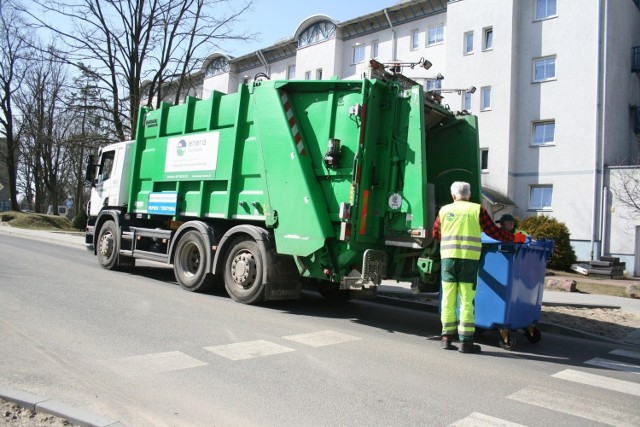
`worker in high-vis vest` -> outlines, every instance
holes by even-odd
[[[452,203],[442,207],[433,227],[433,237],[440,240],[441,272],[442,289],[441,298],[442,348],[449,350],[457,349],[452,343],[457,332],[461,346],[459,351],[463,353],[477,353],[481,351],[480,345],[474,344],[475,324],[474,300],[476,291],[478,271],[482,248],[481,237],[482,231],[494,239],[506,242],[525,243],[526,236],[520,233],[513,234],[498,228],[489,214],[481,205],[469,201],[471,195],[470,184],[465,182],[454,182],[451,186]],[[456,315],[457,298],[460,299],[459,322]]]

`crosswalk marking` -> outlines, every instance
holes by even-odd
[[[618,349],[611,351],[610,354],[631,358],[640,359],[640,352],[636,352],[627,350],[619,349]]]
[[[126,377],[154,374],[196,367],[207,365],[208,364],[178,351],[141,355],[104,361],[108,368],[116,373]]]
[[[552,375],[553,377],[578,383],[606,389],[637,396],[640,396],[640,384],[616,379],[574,370],[567,369]]]
[[[640,410],[613,404],[608,404],[602,401],[587,399],[582,397],[535,386],[531,386],[510,395],[506,398],[513,400],[584,418],[611,425],[622,427],[636,427],[640,425]]]
[[[313,347],[318,347],[332,345],[357,340],[361,339],[361,338],[329,330],[318,332],[286,336],[281,338],[304,344]]]
[[[640,366],[623,362],[600,358],[595,358],[586,361],[585,364],[616,370],[621,371],[637,373],[640,373]]]
[[[474,412],[468,416],[449,425],[449,427],[525,427],[524,425],[510,422],[505,420],[493,417],[480,413]]]
[[[204,347],[204,349],[234,361],[241,360],[295,351],[294,349],[263,340],[258,340],[254,341],[242,342],[232,344]]]

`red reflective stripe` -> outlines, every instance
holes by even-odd
[[[361,180],[361,174],[362,168],[360,164],[358,164],[356,174],[356,183],[359,184],[360,184]]]
[[[280,95],[285,111],[292,135],[296,145],[296,147],[300,155],[306,155],[303,143],[302,143],[300,134],[296,125],[291,106],[288,99],[288,96],[284,90],[280,89],[279,91]]]
[[[368,209],[368,200],[369,190],[365,190],[363,191],[362,200],[362,207],[360,217],[360,226],[359,231],[360,235],[364,235],[366,231],[366,224]]]
[[[360,136],[359,141],[360,147],[363,147],[364,143],[365,131],[365,126],[367,115],[367,106],[365,103],[362,107],[361,118],[362,119],[361,123]]]

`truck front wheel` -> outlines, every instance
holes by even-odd
[[[117,263],[119,247],[118,242],[118,229],[114,221],[110,220],[104,223],[99,233],[96,247],[98,260],[102,267],[109,270],[113,270],[117,268]]]
[[[263,275],[263,259],[260,249],[255,241],[243,238],[239,238],[233,242],[225,260],[224,271],[224,277],[225,287],[231,298],[238,302],[246,304],[256,304],[264,301],[265,297],[265,285]]]
[[[176,279],[182,288],[188,291],[195,292],[202,292],[208,290],[211,286],[213,282],[212,276],[206,273],[206,254],[207,246],[200,232],[192,230],[185,233],[177,244],[175,252],[174,265],[174,272]]]

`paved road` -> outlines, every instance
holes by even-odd
[[[439,332],[439,320],[434,313],[361,301],[335,306],[310,293],[301,301],[276,303],[263,307],[243,306],[224,296],[186,293],[173,282],[171,270],[153,267],[141,269],[146,276],[100,270],[93,256],[81,249],[1,235],[0,248],[0,386],[46,396],[102,418],[132,426],[201,425],[489,425],[498,421],[530,426],[557,425],[640,425],[639,385],[640,353],[636,348],[549,334],[538,344],[523,343],[512,353],[495,346],[495,336],[485,338],[482,355],[466,355],[440,350],[438,342],[429,338]]]

